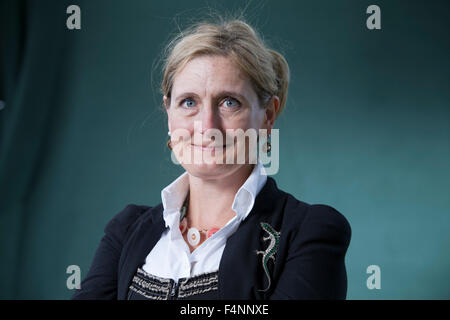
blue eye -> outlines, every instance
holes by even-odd
[[[189,98],[186,98],[188,99],[184,99],[182,102],[182,105],[188,108],[194,107],[195,105],[195,101]]]
[[[231,108],[239,106],[239,102],[235,99],[233,98],[226,98],[224,102],[225,106],[229,108]]]

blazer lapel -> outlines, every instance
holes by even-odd
[[[263,299],[268,292],[259,291],[266,288],[268,284],[265,279],[265,274],[262,265],[262,256],[255,253],[268,245],[261,239],[268,235],[261,229],[261,222],[266,222],[277,228],[279,227],[281,221],[276,221],[280,215],[275,214],[283,209],[283,205],[285,198],[284,193],[277,188],[275,180],[269,177],[266,184],[256,197],[254,207],[245,220],[243,220],[236,231],[228,239],[221,260],[219,270],[219,294],[221,299],[233,300],[234,299]]]
[[[118,299],[123,300],[127,298],[128,289],[132,279],[138,267],[141,267],[145,262],[146,257],[160,239],[162,234],[166,228],[163,217],[163,208],[161,204],[156,207],[149,209],[149,211],[145,213],[142,221],[130,237],[124,247],[118,272]]]

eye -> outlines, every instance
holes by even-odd
[[[232,108],[241,106],[240,105],[240,102],[237,100],[233,98],[229,97],[225,99],[223,104],[228,108]]]
[[[190,98],[185,98],[187,99],[182,100],[180,104],[181,105],[187,108],[191,108],[195,106],[196,104],[194,100]]]

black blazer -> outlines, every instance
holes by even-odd
[[[220,263],[218,295],[222,299],[346,299],[347,279],[344,259],[351,237],[351,228],[346,218],[332,207],[324,205],[309,205],[278,189],[274,178],[268,177],[267,182],[256,197],[253,209],[235,232],[227,240]],[[105,228],[105,234],[100,243],[89,271],[72,299],[126,299],[131,281],[138,267],[142,267],[146,257],[160,238],[166,228],[163,218],[163,208],[161,203],[155,207],[136,205],[129,205],[112,219]],[[263,255],[255,252],[268,250],[271,240],[267,238],[268,234],[262,227],[261,222],[267,223],[280,233],[278,248],[275,254],[275,260],[271,259],[266,264],[270,278],[270,285],[263,263]]]

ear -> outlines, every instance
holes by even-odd
[[[170,107],[170,99],[166,96],[164,94],[163,99],[163,103],[166,110]]]
[[[168,127],[169,133],[171,130],[170,126],[169,115],[168,110],[170,106],[170,99],[166,97],[168,96],[163,96],[163,103],[166,110],[167,115]]]
[[[264,127],[268,130],[268,134],[271,134],[271,130],[273,127],[276,117],[278,110],[279,110],[280,100],[278,96],[271,96],[273,97],[269,100],[268,104],[265,109],[265,114],[264,123],[263,127]]]

